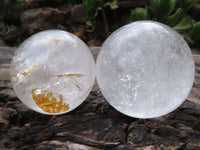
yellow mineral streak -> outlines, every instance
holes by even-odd
[[[15,77],[16,79],[18,74],[20,75],[27,76],[36,71],[37,69],[38,71],[38,67],[37,66],[33,66],[32,68],[25,72],[20,72],[16,74],[11,75],[11,78]]]
[[[18,73],[25,76],[29,75],[39,69],[37,68],[39,67],[34,66],[26,72],[20,72]]]
[[[50,75],[53,77],[59,77],[57,78],[64,77],[82,77],[84,75],[82,74],[62,74],[60,75]]]
[[[68,104],[64,104],[63,101],[63,97],[64,96],[60,95],[59,96],[60,101],[58,102],[56,98],[53,96],[52,92],[49,92],[45,90],[45,91],[40,90],[42,89],[32,89],[32,96],[36,104],[44,111],[50,113],[58,113],[67,111],[69,109],[69,105]]]
[[[29,72],[19,72],[18,74],[25,76],[28,76]]]

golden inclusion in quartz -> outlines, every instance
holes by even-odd
[[[64,31],[58,30],[49,30],[47,31],[40,32],[32,36],[22,43],[16,52],[12,60],[10,70],[11,80],[14,90],[21,101],[30,108],[40,113],[53,115],[58,114],[62,114],[71,111],[77,107],[85,100],[93,86],[95,78],[95,64],[94,59],[89,49],[79,38],[74,35]]]
[[[63,96],[61,95],[59,95],[59,101],[53,96],[52,92],[44,91],[43,91],[40,89],[32,89],[32,95],[35,102],[42,110],[48,113],[58,113],[67,111],[69,109],[69,105],[64,103],[63,102]]]

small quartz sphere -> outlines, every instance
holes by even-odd
[[[190,93],[193,83],[195,70],[194,61],[189,47],[181,35],[166,25],[157,22],[149,21],[140,21],[131,23],[122,27],[109,36],[108,38],[104,43],[98,56],[96,64],[97,76],[97,81],[102,93],[108,102],[117,110],[126,115],[137,118],[152,118],[161,116],[167,114],[180,106]]]
[[[90,92],[94,84],[95,78],[95,64],[94,59],[89,49],[84,42],[74,35],[70,33],[64,31],[58,30],[46,30],[38,33],[32,36],[23,42],[17,50],[12,60],[10,70],[11,80],[14,90],[21,101],[27,106],[35,111],[40,113],[53,115],[66,113],[74,109],[80,105],[86,98]]]

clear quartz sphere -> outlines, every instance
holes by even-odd
[[[97,76],[97,81],[102,93],[108,102],[117,110],[126,115],[137,118],[152,118],[161,116],[167,114],[180,106],[190,93],[193,83],[195,70],[194,61],[189,47],[181,35],[166,25],[157,22],[149,21],[139,21],[124,26],[119,29],[109,36],[107,40],[104,43],[98,56],[96,64]]]
[[[88,95],[92,88],[94,84],[95,78],[95,64],[94,59],[89,49],[84,42],[74,35],[70,33],[64,31],[58,30],[49,30],[40,32],[32,36],[23,42],[17,50],[12,60],[10,70],[11,80],[14,90],[21,101],[30,108],[40,113],[53,115],[58,114],[62,114],[70,111],[74,109],[80,105]]]

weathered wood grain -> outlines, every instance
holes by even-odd
[[[138,150],[149,149],[147,150],[176,149],[200,149],[200,55],[195,55],[194,57],[196,65],[196,74],[193,88],[187,100],[175,111],[165,116],[153,119],[143,120],[128,117],[119,113],[106,102],[99,90],[97,85],[95,85],[92,91],[84,103],[79,106],[78,108],[67,114],[56,116],[41,115],[29,109],[21,103],[14,93],[9,80],[9,67],[10,61],[16,48],[6,48],[0,48],[0,149],[9,149],[30,150],[34,149],[39,150],[69,150],[75,150],[79,149],[86,150],[98,150],[102,149],[123,150],[130,150],[134,149]],[[91,48],[94,55],[97,56],[99,48]]]

